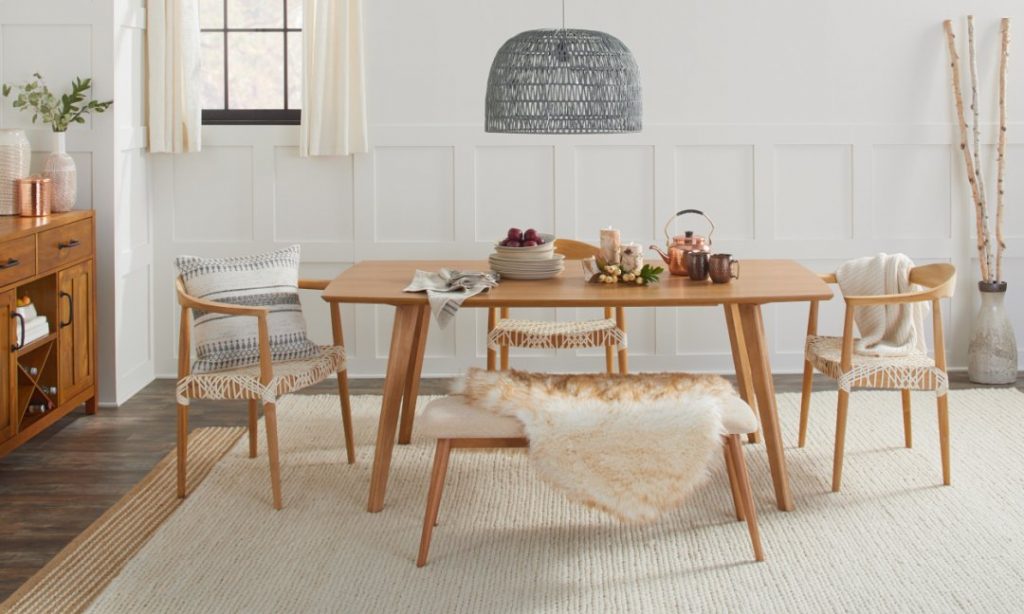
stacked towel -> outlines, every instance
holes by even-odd
[[[22,341],[22,330],[21,326],[16,326],[16,343],[20,346],[26,345],[38,339],[46,336],[50,333],[48,321],[46,315],[37,315],[37,316],[25,319],[24,334],[24,341]]]
[[[855,341],[854,352],[865,355],[880,356],[903,356],[926,352],[923,322],[927,303],[913,303],[892,305],[859,307],[854,310],[854,318],[861,337]],[[836,272],[837,281],[843,294],[847,296],[867,296],[889,294],[899,294],[920,289],[910,285],[909,274],[914,262],[905,255],[880,253],[876,256],[861,258],[849,261],[840,266]]]

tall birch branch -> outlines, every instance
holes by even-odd
[[[989,281],[989,272],[987,264],[987,257],[988,245],[986,239],[986,229],[983,223],[983,205],[980,198],[973,161],[968,144],[968,133],[964,110],[963,97],[960,81],[959,56],[956,50],[955,39],[951,20],[945,20],[943,24],[947,40],[947,47],[950,60],[951,72],[951,82],[959,125],[960,146],[965,165],[967,178],[969,182],[975,207],[975,212],[977,235],[977,245],[982,280]]]
[[[1001,23],[1001,47],[999,73],[998,107],[999,119],[999,128],[997,148],[997,187],[996,237],[997,247],[995,281],[1003,281],[1002,270],[1002,261],[1005,244],[1003,232],[1004,218],[1004,203],[1005,189],[1004,185],[1005,165],[1005,155],[1007,132],[1006,103],[1006,85],[1010,38],[1010,18],[1002,18]]]
[[[981,161],[981,147],[980,140],[981,130],[979,118],[980,111],[978,74],[977,73],[977,57],[974,30],[974,15],[967,15],[969,63],[969,73],[971,85],[971,102],[970,107],[972,114],[973,152],[975,175],[976,183],[981,204],[982,222],[985,232],[985,254],[987,267],[990,273],[996,270],[991,240],[989,210]]]

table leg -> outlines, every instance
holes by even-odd
[[[746,344],[764,439],[776,495],[777,505],[780,510],[788,511],[794,509],[786,468],[779,424],[769,355],[765,338],[762,312],[760,305],[745,305],[739,307],[744,337]]]
[[[419,387],[431,312],[429,305],[425,305],[420,308],[419,318],[417,323],[413,350],[410,356],[409,369],[403,398],[398,440],[399,444],[410,444],[411,438]]]
[[[751,379],[750,366],[746,343],[742,328],[739,325],[740,319],[739,306],[735,304],[727,304],[723,306],[725,314],[739,393],[741,398],[756,412],[758,407]],[[748,434],[748,441],[756,444],[759,440],[758,431]]]
[[[383,508],[388,476],[399,418],[400,407],[409,367],[408,354],[412,351],[418,322],[420,315],[420,305],[403,305],[396,308],[391,340],[375,449],[368,504],[368,512],[380,512]]]

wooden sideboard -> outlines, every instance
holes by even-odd
[[[0,217],[0,456],[7,454],[79,406],[85,404],[86,413],[95,413],[97,404],[95,323],[96,299],[94,215],[92,211],[74,211],[40,218]],[[38,314],[47,317],[48,334],[24,344],[18,344],[19,331],[26,324],[23,315],[16,312],[20,297],[29,297]]]

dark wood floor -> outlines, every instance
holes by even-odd
[[[0,600],[4,599],[144,476],[174,446],[175,432],[173,381],[158,379],[120,408],[102,408],[95,416],[86,416],[80,408],[22,447],[0,460]],[[190,412],[190,426],[245,425],[246,413],[237,402],[195,402]],[[382,380],[352,380],[351,394],[380,394]],[[775,378],[779,392],[799,390],[799,376],[788,375]],[[447,389],[448,380],[423,380],[422,394],[441,394]],[[328,382],[309,389],[308,393],[335,393],[334,383]],[[954,387],[969,386],[962,374],[954,374]],[[833,383],[821,380],[821,388],[835,387]],[[1024,380],[1018,380],[1018,387],[1024,389]]]

